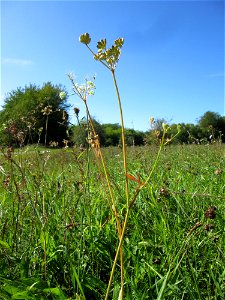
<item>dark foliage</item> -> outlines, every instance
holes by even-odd
[[[26,87],[11,91],[6,98],[2,111],[0,111],[0,144],[20,146],[30,143],[37,143],[39,142],[48,145],[52,141],[62,144],[63,139],[67,139],[68,121],[68,115],[66,111],[68,107],[66,103],[67,96],[63,87],[59,85],[55,86],[49,82],[44,84],[41,88],[35,85],[24,86]],[[65,92],[65,98],[60,97],[60,92]]]

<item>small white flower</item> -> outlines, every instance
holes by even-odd
[[[66,93],[62,91],[62,92],[59,93],[59,96],[61,100],[65,100],[67,95],[66,94]]]

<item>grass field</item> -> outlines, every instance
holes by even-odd
[[[109,207],[106,188],[100,179],[102,175],[97,167],[96,157],[89,150],[80,153],[78,149],[38,150],[31,147],[14,152],[6,151],[0,155],[0,299],[104,299],[118,243],[118,238],[114,218]],[[221,300],[225,298],[225,146],[220,144],[205,145],[167,146],[162,152],[156,169],[147,186],[141,190],[131,210],[123,244],[125,299],[160,299]],[[123,220],[125,192],[121,150],[117,148],[107,148],[102,150],[104,155],[116,201],[120,218]],[[128,148],[128,173],[144,182],[151,170],[157,154],[157,147]],[[116,268],[111,288],[110,299],[118,299],[120,290],[120,268],[118,263]],[[129,180],[129,188],[131,195],[137,187],[135,180]]]

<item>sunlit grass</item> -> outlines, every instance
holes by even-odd
[[[0,176],[1,183],[0,190],[0,299],[18,299],[20,293],[26,299],[94,299],[101,299],[105,294],[111,269],[118,243],[114,219],[110,212],[104,191],[99,181],[101,175],[90,152],[69,149],[43,150],[29,150],[25,149],[11,154],[15,163],[0,156],[1,171]],[[130,219],[124,241],[125,299],[223,299],[225,274],[224,270],[225,260],[225,235],[224,231],[225,217],[225,174],[224,170],[225,154],[224,145],[205,146],[169,146],[162,152],[156,172],[147,186],[139,195],[130,213]],[[124,207],[120,198],[124,200],[122,156],[119,148],[108,148],[103,150],[117,201],[118,213],[123,215]],[[157,154],[157,148],[141,147],[128,149],[127,163],[131,173],[144,181],[148,175]],[[111,288],[112,299],[118,299],[120,288],[120,268],[115,270],[115,279]],[[205,213],[209,208],[216,206],[215,215]],[[131,181],[129,187],[135,191],[138,183]]]

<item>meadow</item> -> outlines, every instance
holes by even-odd
[[[81,150],[77,148],[59,149],[27,147],[21,150],[3,149],[0,155],[0,299],[88,299],[104,299],[112,267],[119,242],[115,219],[111,211],[106,187],[102,182],[102,177],[96,157],[90,149]],[[212,145],[167,145],[162,151],[157,162],[158,146],[127,147],[127,163],[130,194],[135,193],[138,184],[146,179],[157,161],[154,172],[147,184],[137,195],[131,209],[123,241],[124,299],[150,299],[223,300],[225,292],[225,144]],[[123,156],[119,147],[102,149],[116,203],[119,219],[124,222],[125,198]],[[117,262],[108,299],[120,299],[120,264]]]

